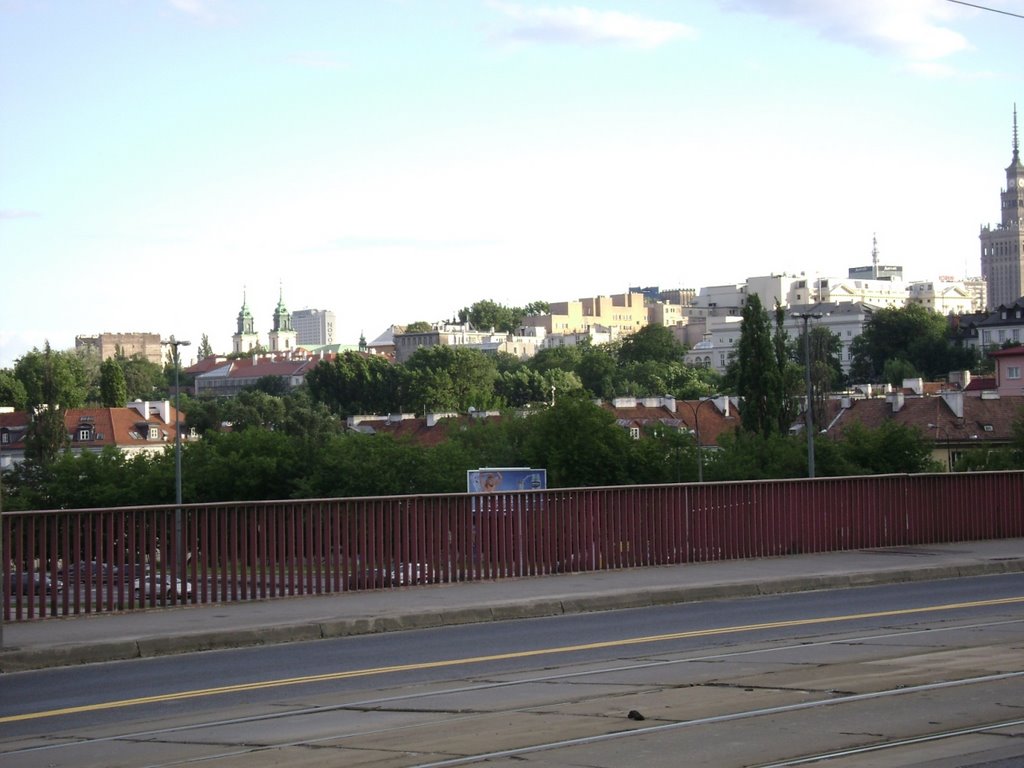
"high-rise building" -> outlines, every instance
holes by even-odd
[[[1016,104],[1013,113],[1012,160],[1006,171],[1006,185],[1001,194],[1001,223],[995,226],[985,225],[981,227],[981,272],[987,282],[988,294],[988,309],[1011,305],[1024,294],[1024,165],[1020,160]]]
[[[335,343],[335,314],[329,310],[311,309],[304,309],[293,312],[291,316],[293,326],[297,334],[297,344],[306,346],[330,345]]]

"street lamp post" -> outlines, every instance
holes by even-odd
[[[713,398],[701,398],[696,406],[685,400],[677,401],[684,403],[690,410],[694,418],[694,428],[696,443],[698,471],[698,482],[703,482],[703,473],[702,448],[700,439],[699,416],[699,410],[706,402],[713,402]]]
[[[816,312],[806,312],[804,313],[793,313],[792,317],[803,320],[805,374],[806,396],[807,400],[805,410],[805,429],[807,436],[808,478],[815,478],[815,464],[813,418],[813,396],[810,361],[809,320],[822,318],[824,313]]]
[[[175,525],[176,577],[184,584],[186,576],[182,526],[182,480],[181,455],[180,389],[179,382],[180,359],[179,347],[191,345],[189,340],[177,340],[173,334],[169,340],[163,343],[171,347],[173,351],[175,394],[175,498],[176,505],[175,516]],[[175,589],[176,598],[178,590]]]

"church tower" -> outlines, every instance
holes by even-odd
[[[237,318],[237,331],[233,336],[233,354],[249,354],[257,349],[259,345],[258,336],[254,329],[254,319],[247,305],[245,289],[243,287],[243,304]]]
[[[291,317],[283,301],[283,285],[279,293],[279,301],[275,310],[273,321],[273,329],[269,335],[270,343],[270,352],[275,353],[289,353],[297,347],[297,333],[293,327]]]
[[[1001,193],[1002,214],[1001,223],[994,227],[986,225],[981,228],[981,268],[983,278],[987,281],[988,309],[1011,305],[1024,295],[1024,166],[1020,158],[1016,103],[1013,114],[1012,159],[1006,170],[1006,187]]]

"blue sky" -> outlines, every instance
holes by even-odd
[[[902,264],[909,279],[979,274],[978,226],[999,219],[999,194],[1010,159],[1014,102],[1024,123],[1024,19],[941,0],[586,0],[576,3],[463,0],[0,0],[0,368],[35,346],[72,347],[76,334],[144,330],[198,341],[205,332],[216,350],[227,352],[244,292],[264,336],[281,290],[289,309],[320,308],[336,312],[341,343],[373,338],[392,323],[445,319],[480,298],[511,305],[623,292],[631,285],[697,288],[775,272],[844,275],[848,266],[868,264],[875,234],[883,263]],[[991,0],[992,7],[1024,15],[1024,0]]]

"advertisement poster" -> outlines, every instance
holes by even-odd
[[[526,467],[511,467],[507,468],[484,468],[467,471],[467,492],[472,493],[496,493],[514,491],[546,489],[546,470]]]

